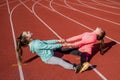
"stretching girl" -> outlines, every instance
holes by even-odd
[[[103,39],[105,36],[105,31],[100,28],[97,27],[93,32],[86,32],[82,34],[68,38],[67,40],[66,38],[66,42],[67,42],[71,43],[71,47],[75,48],[79,48],[78,49],[81,53],[82,54],[84,55],[82,56],[86,56],[86,60],[84,57],[85,60],[81,63],[87,62],[89,59],[88,60],[89,57],[92,53],[92,48],[94,44],[95,44],[97,40],[101,40],[101,46],[100,44],[101,52],[102,53],[103,53],[103,49],[102,49],[104,45],[104,40]]]
[[[28,32],[25,31],[21,33],[21,34],[17,39],[17,50],[19,57],[19,58],[22,63],[22,47],[24,47],[29,46],[30,50],[33,54],[35,51],[39,57],[40,55],[41,60],[45,63],[48,64],[59,65],[66,69],[71,69],[75,71],[77,73],[82,69],[80,65],[78,64],[79,65],[74,65],[69,63],[58,57],[54,56],[54,52],[52,51],[56,50],[57,52],[57,49],[65,46],[69,46],[69,45],[65,43],[66,44],[60,44],[60,43],[58,44],[57,42],[64,42],[64,40],[48,40],[46,41],[42,40],[44,41],[38,40],[36,40],[32,38],[32,33],[28,31]]]

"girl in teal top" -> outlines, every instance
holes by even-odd
[[[81,67],[81,65],[80,64],[76,65],[74,65],[65,61],[62,59],[58,57],[54,56],[54,52],[52,52],[56,49],[60,48],[64,46],[69,46],[69,44],[65,43],[66,44],[61,44],[57,42],[64,42],[64,40],[46,40],[48,41],[36,40],[32,39],[32,35],[33,35],[31,32],[27,31],[28,32],[24,31],[24,33],[23,31],[19,37],[18,37],[16,41],[17,41],[17,50],[19,57],[19,58],[22,63],[22,48],[20,47],[25,47],[29,46],[30,51],[33,53],[36,53],[39,57],[40,55],[40,57],[43,62],[48,64],[59,65],[66,69],[71,69],[75,71],[77,73],[80,71]]]
[[[34,40],[29,44],[30,50],[32,53],[36,52],[38,56],[39,55],[41,57],[42,61],[44,61],[44,62],[48,60],[54,55],[53,49],[59,48],[62,47],[62,44],[54,44],[55,43],[59,42],[58,40],[48,40],[48,41],[40,41],[40,40]],[[54,44],[54,45],[53,44]]]

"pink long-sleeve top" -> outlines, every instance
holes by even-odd
[[[87,32],[83,33],[83,34],[72,37],[71,37],[65,40],[68,42],[72,42],[72,47],[76,47],[79,48],[80,53],[81,52],[85,52],[90,55],[92,54],[92,48],[94,44],[95,44],[97,40],[97,36],[96,33],[92,32]]]

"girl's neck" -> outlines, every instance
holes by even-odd
[[[33,40],[32,37],[29,41],[29,45]]]
[[[94,30],[93,32],[96,34],[98,34],[98,31]]]

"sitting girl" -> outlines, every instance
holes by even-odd
[[[86,56],[86,60],[84,60],[85,61],[81,63],[84,63],[86,61],[86,63],[89,59],[89,56],[92,55],[92,48],[94,44],[95,44],[97,40],[100,41],[101,39],[101,46],[100,44],[101,54],[103,54],[103,50],[104,42],[103,38],[104,38],[106,34],[105,31],[100,28],[97,27],[93,32],[86,32],[82,34],[68,38],[69,39],[66,39],[67,44],[68,42],[72,44],[68,44],[73,48],[78,48],[78,50],[84,55],[82,56]]]

